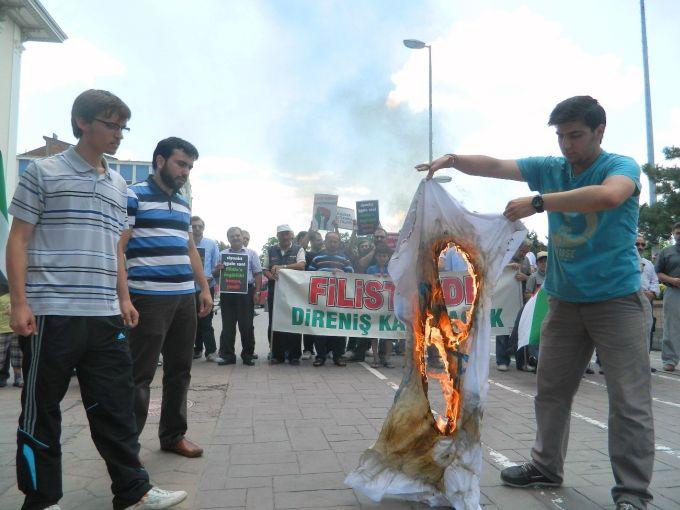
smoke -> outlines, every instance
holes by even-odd
[[[310,209],[314,193],[338,193],[340,203],[353,207],[356,200],[376,199],[380,201],[381,222],[390,230],[398,230],[411,200],[412,194],[422,176],[414,170],[414,165],[427,159],[428,147],[427,113],[414,113],[405,105],[390,107],[387,103],[389,83],[385,82],[383,87],[357,80],[352,83],[346,83],[333,89],[321,103],[298,105],[284,114],[285,124],[274,128],[282,135],[277,143],[275,162],[278,178],[293,179],[300,199],[309,201]],[[333,104],[333,109],[326,108],[325,104]]]

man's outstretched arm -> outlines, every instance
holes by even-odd
[[[461,155],[447,154],[433,161],[431,165],[424,164],[416,166],[416,169],[420,171],[428,171],[428,179],[432,178],[435,172],[443,168],[454,168],[468,175],[488,177],[502,179],[521,181],[525,180],[522,176],[519,168],[515,160],[504,160],[481,155]]]

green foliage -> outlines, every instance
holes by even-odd
[[[680,166],[667,167],[644,165],[643,169],[644,173],[656,180],[657,203],[652,206],[643,205],[640,210],[639,230],[647,241],[655,245],[670,238],[672,226],[675,222],[680,221]],[[667,160],[680,159],[680,147],[666,147],[663,151]]]
[[[536,232],[532,230],[527,234],[527,238],[532,242],[531,251],[535,254],[541,251],[547,251],[547,245],[540,240]]]
[[[270,237],[266,243],[264,244],[260,253],[260,261],[263,266],[264,264],[264,255],[266,251],[267,251],[269,247],[274,246],[278,244],[278,238],[276,237]]]
[[[228,248],[228,244],[223,241],[219,240],[218,239],[217,243],[219,250],[222,251]]]

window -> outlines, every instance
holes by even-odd
[[[140,164],[136,165],[136,173],[135,178],[137,182],[139,182],[147,179],[150,172],[150,166],[148,165],[138,165]]]
[[[31,162],[31,160],[29,159],[19,159],[19,164],[18,175],[22,175],[25,171],[28,166]]]
[[[119,165],[120,169],[120,173],[127,183],[132,183],[133,179],[132,177],[133,175],[133,166],[129,164],[121,164]]]

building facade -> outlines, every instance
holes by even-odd
[[[17,184],[18,172],[16,153],[21,57],[24,43],[28,41],[62,43],[67,37],[38,0],[0,0],[0,148],[4,168],[6,193],[11,197]]]
[[[149,175],[153,174],[153,169],[150,161],[125,160],[121,160],[108,155],[104,155],[111,169],[121,174],[128,184],[144,181]],[[31,150],[17,156],[17,163],[18,175],[21,175],[26,169],[32,160],[51,156],[62,152],[72,146],[72,144],[58,139],[58,135],[54,134],[51,137],[47,136],[43,136],[46,145]],[[182,189],[182,193],[188,200],[191,204],[191,186],[189,180]]]

